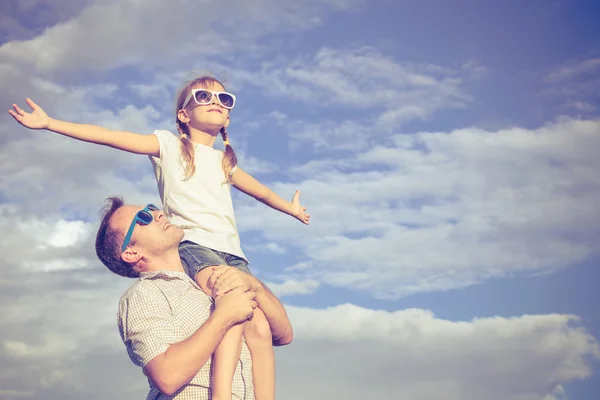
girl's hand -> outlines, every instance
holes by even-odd
[[[298,189],[293,197],[292,202],[293,216],[301,222],[308,225],[309,223],[310,215],[306,213],[306,208],[301,206],[299,198],[300,192]]]
[[[15,104],[13,104],[14,111],[10,109],[8,112],[14,119],[22,125],[28,128],[33,129],[44,129],[48,128],[50,121],[50,117],[44,112],[45,111],[30,99],[28,97],[26,100],[27,104],[34,110],[30,113],[24,111],[20,107]]]

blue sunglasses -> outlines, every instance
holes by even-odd
[[[145,208],[137,212],[133,220],[125,237],[124,242],[122,248],[122,252],[125,250],[130,242],[135,226],[139,223],[140,225],[145,226],[149,224],[154,220],[154,216],[152,214],[153,211],[157,211],[160,209],[152,204],[148,204]]]

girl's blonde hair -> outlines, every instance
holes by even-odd
[[[207,88],[212,84],[218,84],[225,87],[219,80],[209,75],[203,75],[185,83],[178,92],[175,113],[177,129],[180,135],[181,145],[181,151],[182,159],[185,165],[184,174],[184,179],[187,180],[195,173],[195,168],[194,155],[195,157],[194,145],[189,136],[188,126],[178,119],[178,112],[183,108],[183,103],[191,90],[197,87]],[[237,158],[235,153],[228,140],[228,134],[224,126],[220,131],[223,140],[225,144],[225,149],[222,166],[226,179],[225,183],[230,183],[231,177],[230,175],[232,170],[237,164]]]

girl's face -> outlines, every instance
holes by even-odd
[[[198,130],[209,133],[218,133],[220,129],[229,125],[230,118],[228,109],[221,105],[217,96],[213,95],[209,104],[203,105],[198,104],[194,99],[190,99],[184,110],[187,121],[185,119],[182,121],[187,123],[189,128]],[[225,90],[223,86],[216,82],[208,82],[206,86],[197,86],[192,89],[206,89],[211,92],[224,92]]]

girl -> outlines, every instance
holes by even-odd
[[[213,293],[208,281],[213,266],[227,264],[250,274],[247,260],[241,249],[230,192],[230,184],[245,193],[275,209],[290,215],[307,225],[310,217],[300,204],[298,190],[290,203],[282,199],[237,166],[237,159],[228,139],[227,128],[230,121],[230,112],[235,106],[235,96],[227,92],[218,80],[209,76],[201,76],[185,84],[177,97],[176,114],[177,136],[171,132],[158,130],[149,135],[111,130],[97,126],[72,123],[53,119],[31,100],[27,98],[27,104],[34,110],[29,114],[15,104],[9,112],[21,125],[31,129],[46,129],[72,138],[149,156],[153,166],[164,210],[171,223],[183,227],[186,234],[180,246],[180,255],[188,273],[206,293],[212,293],[213,297],[221,293]],[[252,319],[231,329],[213,354],[212,394],[214,400],[231,399],[231,384],[241,349],[241,336],[244,335],[253,360],[253,377],[256,400],[274,400],[274,358],[270,328],[262,311],[257,308]],[[224,152],[213,149],[214,142],[220,133],[226,147]],[[128,244],[124,242],[122,251],[126,253]]]

